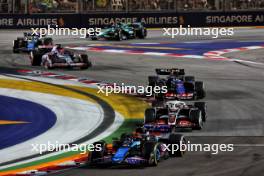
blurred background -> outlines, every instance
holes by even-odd
[[[107,12],[171,12],[196,12],[213,11],[224,12],[241,11],[248,10],[257,11],[264,10],[264,0],[0,0],[0,13],[5,14],[33,14],[37,13],[41,14],[50,13],[82,13]]]

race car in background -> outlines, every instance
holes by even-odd
[[[52,52],[52,50],[54,46],[46,46],[40,47],[35,50],[31,51],[30,54],[31,65],[34,66],[43,66],[47,69],[58,68],[74,68],[87,69],[92,66],[92,64],[88,58],[88,54],[82,54],[74,53],[71,51],[62,48],[60,44],[57,44],[59,49],[62,50],[60,53],[56,53]]]
[[[24,36],[23,37],[19,37],[15,40],[13,42],[13,51],[14,53],[25,52],[29,52],[35,50],[38,46],[45,45],[52,45],[53,43],[53,42],[52,38],[46,37],[42,38],[41,39],[39,34],[37,34],[28,32],[24,32]]]
[[[131,39],[137,38],[144,39],[147,35],[147,30],[142,23],[133,23],[129,24],[121,23],[117,23],[119,24],[111,25],[111,26],[107,28],[102,30],[99,34],[94,33],[93,35],[88,35],[87,33],[87,38],[89,38],[89,37],[93,40],[103,39],[110,40],[118,40],[116,41]]]
[[[156,69],[157,76],[149,76],[148,78],[149,86],[161,86],[159,87],[166,86],[167,88],[167,93],[164,93],[154,94],[157,99],[169,99],[174,100],[172,99],[183,100],[190,100],[201,99],[205,97],[206,95],[204,87],[204,83],[201,81],[195,81],[195,77],[193,76],[186,76],[185,73],[184,69],[171,68],[173,69]],[[161,76],[166,75],[166,78]]]
[[[207,108],[205,102],[195,102],[192,104],[187,104],[184,102],[175,100],[171,101],[157,101],[152,103],[152,108],[146,109],[145,113],[144,124],[144,128],[148,131],[155,134],[164,133],[169,133],[177,131],[179,129],[187,130],[191,130],[195,129],[199,130],[203,128],[203,125],[207,118],[207,114],[206,110]]]
[[[119,139],[114,139],[111,144],[107,144],[103,141],[97,142],[94,143],[94,146],[100,145],[102,150],[98,151],[93,151],[89,152],[87,162],[87,166],[107,165],[111,166],[116,165],[132,165],[153,166],[157,166],[160,161],[167,159],[171,156],[172,157],[177,157],[175,156],[182,157],[186,151],[180,151],[179,149],[175,151],[169,151],[165,149],[165,144],[171,144],[171,145],[175,144],[179,145],[181,143],[185,145],[186,141],[183,135],[174,133],[169,135],[169,137],[165,138],[158,138],[154,136],[147,134],[138,133],[134,133],[129,135],[123,133]]]

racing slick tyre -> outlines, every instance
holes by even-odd
[[[94,150],[94,151],[89,152],[88,155],[86,163],[87,166],[92,166],[97,163],[94,161],[99,158],[101,158],[105,155],[106,149],[106,143],[104,141],[100,141],[98,142],[93,143],[94,146],[101,145],[101,150],[99,151]]]
[[[152,102],[152,107],[162,107],[160,108],[164,107],[165,103],[163,100],[157,100]]]
[[[183,69],[179,69],[179,75],[185,75],[185,70]]]
[[[128,38],[128,34],[124,33],[121,34],[122,40],[127,40]]]
[[[201,130],[203,127],[202,113],[201,112],[199,109],[195,109],[195,110],[190,111],[190,117],[191,121],[195,124],[195,127],[193,129]]]
[[[149,86],[154,86],[152,87],[156,86],[157,82],[158,82],[159,78],[158,76],[149,76],[148,78]]]
[[[202,81],[198,81],[196,82],[195,83],[195,89],[196,95],[196,99],[201,99],[205,98],[206,94],[204,89],[204,85]]]
[[[42,55],[35,51],[31,51],[30,54],[31,65],[34,66],[40,66],[41,64]]]
[[[147,30],[143,28],[138,32],[138,38],[141,39],[145,39],[147,35]]]
[[[160,154],[159,143],[152,141],[148,141],[144,143],[143,148],[143,152],[144,158],[148,160],[148,165],[151,166],[157,166],[160,159]]]
[[[184,79],[186,82],[194,82],[195,81],[195,77],[193,76],[185,76]]]
[[[80,68],[82,69],[87,69],[92,66],[92,63],[89,61],[88,57],[89,56],[85,54],[81,54],[80,57],[82,61],[82,62],[86,64],[87,65]]]
[[[194,106],[198,108],[200,110],[202,114],[202,118],[203,122],[205,122],[207,118],[207,114],[206,111],[207,107],[205,102],[194,102]]]
[[[47,61],[46,60],[43,64],[44,68],[48,70],[51,69],[52,69],[52,68],[49,62]]]
[[[169,136],[168,140],[168,144],[171,144],[173,146],[173,144],[176,144],[178,146],[178,150],[176,150],[176,153],[173,149],[172,151],[173,147],[171,150],[169,153],[171,157],[183,157],[183,155],[184,155],[186,151],[185,150],[187,149],[183,148],[183,150],[179,150],[181,149],[180,146],[181,145],[182,145],[186,144],[186,140],[184,136],[180,134],[172,133]]]
[[[153,88],[156,86],[159,79],[159,77],[157,76],[149,76],[148,79],[149,84],[148,89],[147,91],[152,93],[153,95],[154,91],[153,93]],[[154,95],[156,96],[155,93]],[[152,90],[151,88],[152,86]]]
[[[18,40],[14,40],[13,43],[13,53],[19,53],[19,48],[18,50],[19,46],[19,41]]]
[[[144,123],[150,123],[155,122],[156,117],[155,116],[155,109],[149,108],[145,110],[145,114]]]
[[[92,38],[91,36],[91,40],[96,41],[94,40],[98,40],[98,38],[93,36]]]
[[[121,30],[119,30],[118,32],[117,30],[117,34],[116,39],[117,41],[121,41],[123,38],[123,34]]]
[[[85,37],[86,38],[90,38],[90,36],[88,32]]]

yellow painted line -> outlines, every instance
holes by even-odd
[[[17,124],[21,124],[30,123],[28,122],[22,121],[18,121],[4,120],[0,120],[0,125],[4,125]]]
[[[112,106],[115,110],[121,114],[127,119],[143,119],[144,115],[145,107],[146,109],[149,105],[142,100],[137,99],[136,97],[118,94],[110,94],[108,97],[104,94],[98,94],[96,89],[89,88],[76,86],[66,86],[72,88],[86,92],[97,96],[105,101]],[[94,102],[95,101],[80,94],[54,86],[36,82],[21,81],[5,79],[0,79],[0,88],[18,89],[27,91],[31,91],[45,93],[58,95],[71,97],[73,98],[77,98]],[[30,170],[36,170],[50,166],[54,166],[67,161],[70,161],[84,157],[83,154],[72,155],[72,156],[61,159],[56,160],[49,162],[14,170],[10,171],[0,172],[0,176],[14,174]]]
[[[21,90],[38,92],[43,93],[52,94],[61,96],[65,96],[78,99],[87,100],[94,103],[96,102],[92,99],[83,95],[73,92],[69,90],[65,90],[65,89],[50,85],[49,85],[42,83],[26,81],[20,81],[8,79],[0,79],[0,88],[17,89]]]
[[[82,91],[94,94],[105,101],[109,104],[118,112],[123,115],[125,119],[143,119],[145,110],[149,106],[146,102],[135,97],[121,94],[109,94],[109,96],[104,95],[106,94],[99,93],[98,95],[97,91],[99,90],[84,87],[68,86]]]

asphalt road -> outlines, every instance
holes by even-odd
[[[95,168],[81,168],[64,171],[54,174],[60,176],[91,175],[101,176],[102,175],[128,176],[143,175],[150,176],[162,175],[167,176],[176,175],[191,176],[195,175],[199,176],[206,175],[214,176],[219,175],[242,176],[261,175],[264,170],[264,145],[259,145],[264,143],[264,120],[263,116],[264,112],[264,69],[261,67],[254,67],[233,62],[216,61],[192,59],[151,56],[96,53],[88,53],[94,65],[92,68],[86,71],[72,70],[52,70],[55,72],[65,72],[73,75],[89,77],[95,79],[109,82],[124,83],[132,85],[147,85],[147,76],[153,74],[156,67],[175,67],[184,68],[188,74],[195,75],[197,80],[202,80],[206,83],[207,96],[205,100],[208,104],[208,120],[202,131],[197,131],[186,134],[192,143],[224,143],[247,144],[236,148],[233,152],[221,153],[217,155],[213,155],[206,152],[191,152],[182,158],[170,159],[160,163],[158,167],[144,168],[111,168],[101,169]],[[18,31],[0,31],[0,65],[9,68],[30,68],[28,57],[24,54],[12,54],[11,50],[12,40],[18,35]],[[133,40],[133,42],[156,42],[173,41],[177,42],[188,41],[208,41],[212,38],[182,37],[172,39],[161,37],[162,31],[150,31],[148,39],[144,40]],[[232,40],[247,41],[264,41],[264,36],[263,29],[244,29],[237,30]],[[228,54],[229,57],[248,59],[256,58],[260,61],[263,61],[264,50],[255,50],[245,52]],[[56,37],[56,43],[68,44],[72,43],[77,44],[87,44],[92,42],[88,40],[76,38],[66,38]],[[231,40],[230,38],[221,38],[217,40]],[[128,43],[132,41],[124,41],[124,43]],[[100,40],[95,43],[101,43]],[[110,44],[116,42],[107,42]],[[36,69],[42,69],[37,66]]]

